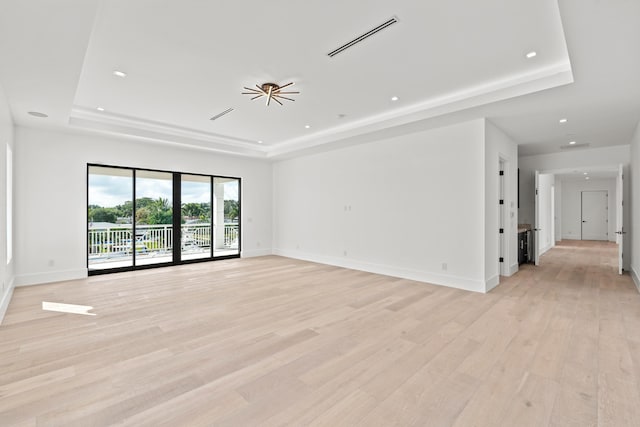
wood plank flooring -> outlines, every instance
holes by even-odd
[[[16,289],[0,332],[0,426],[210,426],[413,426],[640,426],[640,296],[628,275],[616,275],[617,249],[612,243],[565,242],[543,255],[541,267],[527,266],[486,295],[279,257],[233,260],[95,277],[88,279]],[[92,306],[95,316],[43,311],[42,301]]]

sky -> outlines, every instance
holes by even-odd
[[[132,177],[89,174],[89,204],[104,207],[114,207],[132,199]],[[172,200],[172,182],[168,180],[137,178],[136,193],[136,198],[149,197],[153,199],[162,198]],[[182,203],[209,203],[209,187],[208,183],[184,181],[182,185]],[[238,200],[238,181],[225,182],[224,191],[225,199]]]

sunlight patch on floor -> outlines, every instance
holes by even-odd
[[[84,315],[95,316],[95,313],[90,313],[88,312],[94,308],[91,306],[86,306],[82,305],[59,303],[42,301],[42,309],[46,311],[63,312],[61,313],[79,314]]]

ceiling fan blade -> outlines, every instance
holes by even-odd
[[[279,87],[278,90],[280,90],[286,87],[294,84],[295,83],[291,82],[289,83],[288,83],[284,85]]]
[[[269,106],[270,104],[270,102],[273,96],[273,87],[270,86],[268,91],[266,105]]]
[[[291,101],[295,101],[295,99],[290,98],[282,96],[278,94],[274,95],[274,97],[275,97],[288,100]]]

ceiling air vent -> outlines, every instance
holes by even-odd
[[[379,32],[388,27],[398,22],[397,17],[392,17],[392,18],[365,33],[346,43],[334,50],[328,53],[328,57],[333,57],[347,49]]]
[[[589,144],[591,143],[580,143],[582,144],[564,145],[560,146],[560,149],[564,150],[568,149],[585,148],[591,145]]]
[[[234,109],[235,108],[230,108],[210,118],[211,122],[212,121],[216,120],[229,113],[233,111]]]

